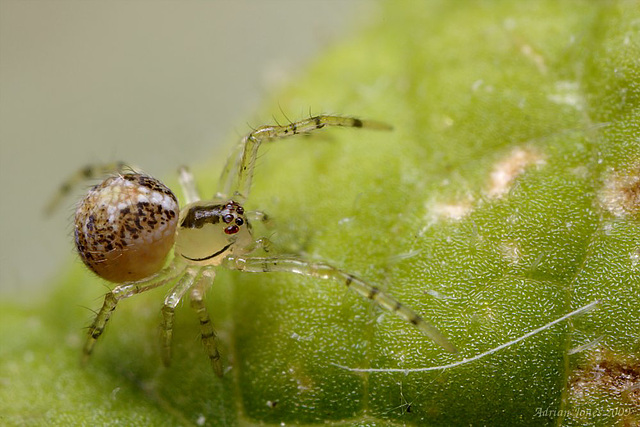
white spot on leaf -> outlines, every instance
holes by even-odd
[[[635,217],[640,216],[640,162],[628,170],[620,171],[609,171],[599,195],[600,206],[615,216],[620,217],[630,216]]]
[[[524,173],[525,169],[531,166],[540,166],[545,164],[544,156],[532,148],[524,147],[516,147],[511,153],[496,164],[490,175],[490,182],[488,190],[489,197],[499,198],[507,194],[512,187],[515,180],[518,176]]]

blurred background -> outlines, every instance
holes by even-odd
[[[146,1],[126,2],[41,1],[0,0],[0,181],[3,187],[0,202],[0,291],[3,298],[32,299],[32,290],[48,285],[74,258],[72,235],[73,206],[82,193],[75,193],[52,217],[46,218],[42,209],[67,176],[88,164],[124,160],[162,179],[173,176],[178,165],[193,165],[216,154],[227,157],[227,149],[215,144],[229,144],[231,134],[244,135],[251,127],[270,122],[272,118],[255,116],[262,99],[295,78],[321,49],[344,38],[367,22],[376,11],[374,3],[360,0],[319,2],[284,0],[257,1],[167,2]]]

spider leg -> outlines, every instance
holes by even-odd
[[[433,326],[415,312],[378,288],[350,274],[324,263],[313,263],[296,258],[283,256],[273,257],[228,256],[222,264],[229,269],[250,272],[286,272],[324,279],[331,279],[343,284],[356,293],[373,301],[384,309],[413,324],[424,334],[446,350],[453,353],[457,351],[455,347]]]
[[[54,212],[60,204],[74,189],[87,180],[99,178],[112,173],[121,173],[132,168],[121,162],[114,162],[100,165],[89,165],[77,171],[65,180],[54,194],[47,204],[44,213],[48,216]]]
[[[161,336],[162,348],[161,353],[163,364],[168,367],[171,361],[171,346],[173,335],[173,329],[175,308],[181,300],[184,295],[193,285],[195,280],[201,276],[201,272],[197,269],[191,268],[187,268],[182,276],[166,297],[162,309]]]
[[[140,293],[159,287],[172,280],[180,273],[174,265],[170,265],[159,273],[141,281],[127,283],[117,286],[110,292],[105,295],[104,301],[102,306],[88,330],[88,335],[83,348],[83,363],[86,363],[92,352],[97,340],[102,334],[109,319],[112,313],[115,309],[119,301]]]
[[[249,245],[244,249],[244,253],[253,253],[258,250],[262,249],[265,252],[269,253],[273,246],[273,242],[266,237],[262,237],[255,240]]]
[[[250,226],[255,223],[259,222],[264,226],[266,230],[273,231],[275,224],[271,216],[269,216],[266,212],[260,211],[248,211],[244,213],[246,218],[249,222]],[[264,248],[268,253],[268,248],[272,243],[266,238],[259,239],[260,240],[265,243],[257,242],[253,244]]]
[[[206,289],[212,285],[215,275],[215,271],[211,269],[206,269],[194,287],[192,288],[190,293],[191,305],[198,315],[201,329],[201,338],[206,351],[211,363],[213,369],[217,376],[222,377],[223,373],[220,358],[220,354],[217,348],[216,335],[209,315],[203,300]]]
[[[187,204],[195,202],[201,200],[200,195],[196,187],[193,175],[190,171],[186,166],[179,167],[179,181],[185,197]]]
[[[272,225],[271,221],[272,221],[271,217],[266,213],[262,211],[247,211],[245,214],[246,218],[250,221],[254,221],[263,223],[264,225],[268,227]]]
[[[372,121],[365,121],[354,118],[325,115],[319,115],[285,125],[262,126],[254,130],[243,138],[234,149],[223,170],[220,181],[222,186],[217,196],[224,198],[231,198],[242,205],[249,194],[259,146],[262,143],[303,133],[308,133],[327,126],[334,126],[377,129],[382,130],[391,130],[390,126],[383,123]]]

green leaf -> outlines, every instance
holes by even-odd
[[[206,302],[216,325],[227,372],[222,380],[214,376],[198,340],[198,320],[187,304],[177,310],[173,366],[161,368],[157,328],[164,289],[151,291],[120,303],[87,368],[79,367],[82,327],[90,322],[91,313],[79,305],[98,308],[106,288],[78,265],[60,282],[47,302],[22,309],[3,302],[0,313],[0,421],[10,425],[160,425],[311,424],[329,421],[337,425],[545,425],[606,425],[639,422],[640,331],[640,8],[636,2],[548,1],[529,2],[387,2],[376,24],[326,53],[293,85],[270,101],[265,111],[306,112],[328,112],[382,120],[394,125],[393,133],[337,128],[264,146],[247,208],[265,210],[276,220],[273,229],[257,228],[281,250],[328,262],[377,284],[430,319],[461,351],[450,355],[408,325],[334,283],[288,275],[220,272]],[[493,349],[597,299],[599,307],[478,360],[452,368],[423,372],[352,372],[339,367],[412,369],[449,364]],[[207,195],[214,188],[219,160],[197,174]]]

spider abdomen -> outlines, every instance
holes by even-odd
[[[160,270],[174,243],[179,211],[178,201],[170,189],[156,179],[146,175],[137,173],[128,173],[107,178],[101,183],[92,188],[78,206],[75,215],[75,240],[77,249],[85,265],[101,277],[109,281],[119,283],[144,279]]]

